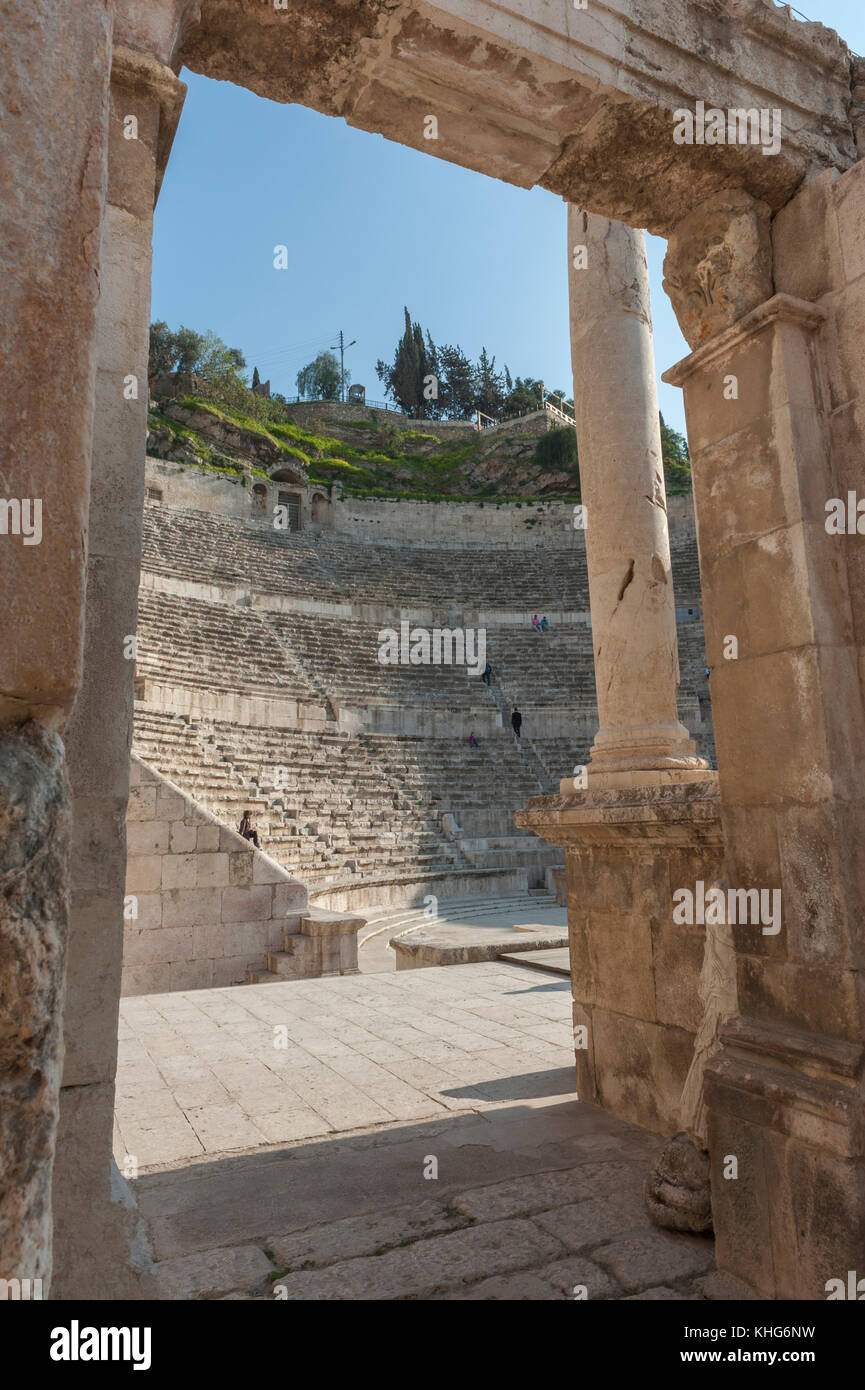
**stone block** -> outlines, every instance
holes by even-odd
[[[194,960],[221,958],[224,954],[224,928],[221,923],[193,926],[193,956]]]
[[[683,1085],[693,1057],[693,1035],[685,1030],[627,1017],[595,1007],[591,1013],[594,1042],[595,1080],[599,1104],[620,1118],[664,1135],[670,1135],[679,1128],[679,1105]]]
[[[855,163],[852,168],[844,172],[831,186],[831,196],[836,216],[845,278],[848,284],[857,280],[865,274],[865,251],[862,244],[861,230],[865,216],[865,183],[861,166]],[[824,174],[818,182],[822,183],[830,175]]]
[[[159,892],[132,895],[136,900],[137,916],[128,919],[124,918],[124,930],[150,930],[159,928],[162,924],[162,898]]]
[[[182,927],[207,924],[220,921],[221,915],[221,901],[224,890],[217,888],[205,889],[177,889],[168,891],[164,894],[163,913],[164,928]]]
[[[165,963],[177,960],[189,960],[193,958],[193,927],[184,927],[164,928],[160,930],[127,934],[124,946],[124,959],[131,965],[155,963]]]
[[[300,912],[308,906],[308,894],[306,886],[298,880],[291,880],[278,883],[273,887],[272,902],[272,913],[275,918],[280,918],[288,914]]]
[[[127,809],[127,821],[142,821],[155,819],[157,792],[156,785],[137,784],[130,786],[130,794]]]
[[[79,1086],[106,1081],[113,1077],[117,1052],[117,1011],[124,944],[122,899],[82,892],[75,895],[70,916],[69,948],[67,953],[66,994],[63,1018],[65,1049],[63,1086]]]
[[[163,855],[140,855],[129,858],[127,863],[126,884],[126,892],[131,893],[137,893],[141,894],[158,891],[161,886]]]
[[[157,805],[157,816],[161,819],[169,821],[185,820],[189,807],[189,802],[180,792],[161,783],[158,790]]]
[[[270,887],[263,885],[256,887],[229,887],[221,890],[221,920],[225,923],[241,923],[271,918],[272,896]]]
[[[252,856],[248,850],[244,850],[229,853],[229,882],[232,886],[243,887],[251,885],[252,881]]]
[[[162,884],[163,890],[168,890],[184,888],[194,888],[198,886],[197,863],[197,856],[193,853],[181,855],[176,854],[165,855],[162,861]]]
[[[122,975],[122,985],[121,992],[124,997],[167,992],[169,988],[170,970],[168,963],[151,963],[145,964],[124,964]]]
[[[262,958],[267,948],[268,928],[267,923],[257,922],[233,923],[223,925],[224,956],[228,957],[253,956]]]
[[[197,832],[196,850],[200,854],[216,853],[220,849],[221,827],[217,824],[198,825]]]
[[[204,853],[198,852],[195,857],[196,886],[203,887],[223,887],[229,885],[229,855],[217,853]]]
[[[232,985],[245,984],[248,970],[257,966],[263,968],[264,964],[263,953],[260,960],[253,960],[246,954],[238,956],[224,957],[213,961],[213,969],[212,988],[225,988]]]
[[[169,850],[172,855],[188,854],[195,851],[197,831],[196,827],[187,825],[182,819],[171,823],[170,832]]]
[[[149,820],[130,823],[127,827],[127,848],[129,856],[160,855],[167,855],[169,847],[169,823],[164,820]]]
[[[252,856],[253,874],[253,884],[274,884],[284,881],[285,870],[274,862],[255,852]]]
[[[169,990],[176,991],[211,988],[213,980],[213,961],[209,959],[196,959],[182,961],[172,960],[169,965]]]

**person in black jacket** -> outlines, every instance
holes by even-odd
[[[522,716],[515,704],[512,712],[511,721],[512,726],[516,739],[519,740],[521,736],[521,732]]]

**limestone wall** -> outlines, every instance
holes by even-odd
[[[544,543],[555,548],[577,548],[584,543],[582,533],[574,528],[574,504],[556,501],[512,503],[480,502],[424,502],[399,499],[373,499],[341,498],[333,503],[333,527],[357,540],[384,543],[441,546],[490,545],[531,547]]]
[[[248,970],[264,968],[267,951],[281,951],[285,934],[300,930],[300,914],[308,903],[306,887],[265,854],[257,850],[133,754],[127,824],[127,866],[122,985],[123,996],[245,983]]]

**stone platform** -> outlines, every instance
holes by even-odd
[[[377,918],[371,916],[359,941],[358,964],[361,971],[398,970],[496,960],[503,951],[520,952],[534,949],[567,947],[567,910],[558,906],[550,893],[537,892],[483,902],[438,902],[435,916],[431,919],[419,908]]]
[[[705,1238],[670,1235],[651,1227],[642,1205],[642,1181],[660,1146],[658,1139],[575,1099],[569,984],[513,965],[492,963],[399,974],[380,974],[135,998],[123,1000],[116,1147],[119,1162],[133,1153],[141,1165],[135,1191],[153,1232],[159,1284],[169,1299],[573,1299],[578,1285],[589,1299],[694,1299],[710,1288],[713,1249]]]

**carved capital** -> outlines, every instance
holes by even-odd
[[[681,329],[692,350],[727,329],[773,295],[773,279],[769,208],[741,191],[729,191],[709,199],[679,223],[670,238],[664,265],[664,288],[670,298]]]

